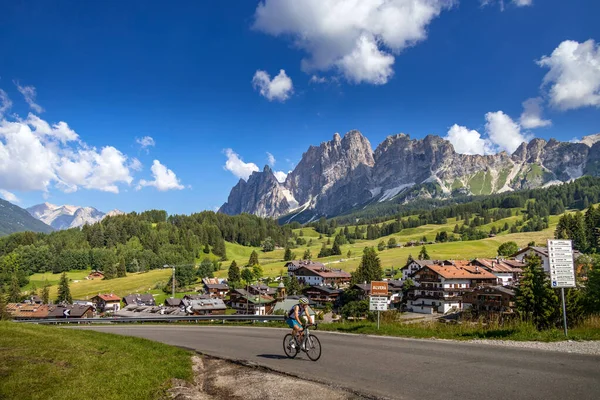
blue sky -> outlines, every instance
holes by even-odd
[[[0,9],[0,163],[0,195],[24,207],[46,201],[58,204],[90,205],[104,211],[116,208],[132,212],[158,207],[172,213],[190,213],[220,206],[240,177],[269,163],[267,151],[275,157],[274,170],[284,173],[292,169],[307,148],[355,128],[361,131],[375,148],[387,135],[404,132],[417,139],[433,133],[450,139],[461,152],[488,153],[511,149],[522,139],[536,137],[569,140],[600,132],[600,1],[512,0],[497,1],[405,0],[344,1],[339,0],[176,2],[143,1],[111,2],[2,2]],[[528,98],[528,112],[521,118]]]

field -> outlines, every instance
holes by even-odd
[[[165,398],[165,390],[169,387],[171,378],[190,380],[192,375],[190,353],[182,349],[143,339],[113,335],[95,332],[8,322],[0,322],[0,398],[9,400],[36,399],[103,399],[107,400],[152,399]]]
[[[73,271],[68,273],[71,283],[71,291],[74,299],[88,299],[99,293],[113,293],[122,296],[133,293],[153,293],[160,304],[168,296],[160,289],[168,282],[171,272],[170,268],[140,273],[130,274],[126,277],[109,280],[97,280],[89,281],[84,278],[91,271]],[[439,243],[427,245],[427,251],[432,259],[471,259],[477,257],[496,257],[498,246],[507,241],[514,241],[522,248],[532,241],[541,244],[553,236],[559,216],[551,216],[549,228],[539,232],[517,233],[511,234],[504,231],[495,237],[480,240]],[[404,229],[400,233],[373,240],[360,240],[355,243],[341,246],[342,255],[317,259],[333,268],[341,268],[350,272],[354,271],[359,265],[364,247],[370,246],[375,247],[382,240],[386,243],[393,236],[401,245],[411,241],[420,241],[424,236],[429,241],[433,241],[438,233],[444,231],[452,232],[456,224],[463,223],[452,218],[442,225],[426,225],[414,228]],[[214,273],[216,277],[225,278],[230,264],[235,259],[239,267],[247,263],[253,249],[257,251],[265,276],[273,277],[284,274],[284,249],[279,249],[265,253],[259,248],[247,247],[232,243],[226,243],[227,260],[222,262],[221,270]],[[421,246],[388,249],[378,252],[383,268],[400,268],[405,264],[409,255],[417,258]],[[300,258],[308,247],[315,261],[323,243],[334,240],[325,236],[319,239],[320,234],[312,228],[302,228],[294,231],[308,241],[312,240],[312,246],[301,246],[291,250],[296,254],[296,258]],[[51,289],[51,298],[55,298],[60,275],[56,274],[33,274],[26,291],[34,284],[40,289],[46,279],[53,285]],[[513,216],[478,227],[486,232],[493,226],[500,227],[506,223],[510,225],[520,218],[518,209],[513,209]],[[216,258],[212,254],[206,256],[212,259]],[[179,293],[176,297],[182,297],[185,293]]]

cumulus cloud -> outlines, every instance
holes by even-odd
[[[227,157],[227,160],[225,164],[224,169],[230,171],[237,177],[242,179],[247,180],[252,173],[260,170],[257,165],[253,163],[246,163],[242,160],[238,154],[234,152],[231,148],[228,148],[223,151]]]
[[[485,116],[487,122],[485,128],[489,139],[498,150],[512,153],[519,147],[522,142],[528,141],[533,137],[530,135],[524,135],[521,131],[520,125],[512,120],[508,115],[501,111],[495,112],[488,112]]]
[[[7,201],[14,203],[19,203],[20,201],[17,196],[10,192],[6,190],[2,189],[0,189],[0,196],[6,200]]]
[[[33,128],[36,135],[41,136],[46,136],[51,139],[57,139],[64,144],[71,141],[77,141],[79,138],[78,134],[69,127],[67,123],[61,121],[50,126],[48,122],[31,113],[30,112],[25,122],[25,123]]]
[[[384,0],[362,1],[330,0],[308,0],[300,2],[296,0],[264,0],[259,3],[255,13],[254,28],[270,35],[291,37],[296,47],[306,52],[308,56],[302,60],[302,69],[306,72],[337,70],[350,82],[358,83],[385,84],[393,74],[394,56],[406,48],[426,39],[427,35],[426,29],[430,22],[444,10],[454,4],[455,0]]]
[[[151,169],[154,180],[150,181],[147,181],[143,179],[139,181],[139,183],[136,189],[138,190],[142,187],[149,186],[154,186],[157,190],[161,191],[176,190],[181,190],[185,188],[180,182],[175,173],[164,165],[159,162],[159,160],[154,160]]]
[[[119,193],[119,184],[129,185],[133,182],[132,172],[142,168],[139,160],[127,156],[113,146],[105,146],[99,149],[88,145],[80,139],[79,135],[64,121],[52,124],[31,113],[24,120],[17,116],[12,120],[0,118],[0,188],[7,193],[12,190],[21,191],[41,191],[47,194],[52,187],[67,193],[73,192],[83,188],[115,193]]]
[[[542,119],[542,98],[538,97],[536,98],[531,98],[523,102],[523,106],[524,110],[520,118],[520,124],[523,128],[527,129],[531,129],[548,126],[552,125],[552,121]]]
[[[291,171],[286,172],[288,173],[281,171],[276,171],[275,170],[274,175],[278,182],[282,183],[286,181],[287,176]]]
[[[276,161],[275,157],[269,152],[265,153],[267,154],[268,163],[272,168],[275,165]]]
[[[293,87],[292,80],[286,75],[285,70],[281,69],[278,75],[271,80],[270,75],[266,72],[261,70],[257,70],[252,80],[253,87],[259,91],[261,95],[270,101],[277,100],[283,102],[288,99],[293,92]]]
[[[36,99],[37,95],[36,88],[33,86],[21,86],[18,81],[13,81],[19,92],[23,95],[25,100],[28,104],[35,112],[40,113],[44,112],[44,110],[41,106],[36,103]]]
[[[469,130],[467,127],[454,124],[449,130],[445,139],[451,142],[456,152],[463,154],[477,154],[484,155],[493,153],[493,146],[490,141],[481,137],[480,133],[475,130]]]
[[[0,90],[0,118],[2,118],[5,112],[6,113],[12,106],[12,102],[5,91],[1,89]]]
[[[544,56],[537,62],[541,67],[550,68],[543,80],[542,88],[547,87],[551,105],[563,110],[574,109],[589,106],[600,107],[600,45],[596,44],[594,40],[590,39],[582,43],[570,40],[563,41],[549,56]]]
[[[148,147],[153,147],[155,146],[155,142],[153,138],[149,136],[145,136],[141,138],[136,138],[136,142],[139,146],[140,144],[141,149],[146,149],[144,150],[148,151]]]

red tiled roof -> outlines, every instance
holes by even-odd
[[[105,301],[120,301],[121,299],[121,298],[111,293],[112,294],[99,294],[96,296],[94,297],[97,297]]]
[[[428,268],[443,277],[447,279],[496,279],[496,276],[481,267],[470,265],[468,261],[464,260],[453,260],[453,265],[443,265],[435,264],[424,267],[424,268]]]

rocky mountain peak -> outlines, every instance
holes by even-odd
[[[272,170],[267,166],[260,172],[253,173],[247,183],[240,181],[232,190],[227,203],[220,210],[230,214],[245,212],[274,217],[294,211],[294,215],[307,215],[306,220],[322,215],[331,216],[384,201],[413,201],[420,198],[445,198],[457,195],[483,195],[506,191],[539,187],[545,184],[577,178],[584,174],[600,174],[600,135],[584,139],[586,143],[571,143],[554,140],[534,139],[528,143],[522,143],[511,156],[504,152],[492,155],[474,155],[458,154],[448,140],[435,135],[429,135],[421,139],[411,139],[409,135],[401,133],[389,136],[373,152],[369,140],[356,130],[352,130],[341,136],[336,133],[331,140],[309,148],[283,184],[277,182]]]
[[[598,133],[596,134],[590,135],[583,137],[581,141],[580,142],[588,146],[589,147],[591,147],[596,143],[600,141],[600,133]]]

